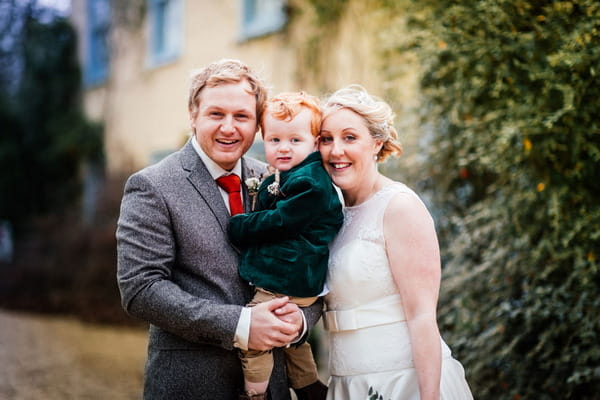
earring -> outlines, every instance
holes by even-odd
[[[378,160],[378,155],[376,154],[373,155],[373,160],[376,161]]]

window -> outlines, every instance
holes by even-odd
[[[241,27],[240,40],[245,40],[275,32],[280,30],[286,25],[286,17],[284,4],[284,0],[240,0],[242,4]]]
[[[108,39],[111,17],[111,11],[110,0],[87,0],[86,8],[87,18],[87,30],[86,34],[87,40],[87,48],[84,71],[84,83],[87,85],[95,85],[104,83],[108,75],[109,59],[109,43]]]
[[[174,61],[180,54],[182,49],[183,27],[183,4],[182,0],[148,0],[148,8],[149,12],[148,17],[149,26],[148,43],[148,55],[147,62],[150,67],[156,67]]]

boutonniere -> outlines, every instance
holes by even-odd
[[[256,201],[258,193],[258,190],[265,178],[269,177],[270,175],[275,174],[275,178],[274,182],[267,186],[267,190],[270,195],[275,196],[281,194],[279,182],[280,182],[279,170],[276,169],[270,166],[267,166],[267,172],[261,175],[257,176],[255,175],[254,170],[250,171],[252,176],[246,179],[244,182],[248,190],[248,193],[252,200],[251,207],[251,211],[255,210]]]
[[[258,177],[254,176],[253,176],[245,180],[245,184],[247,187],[249,195],[250,196],[252,200],[251,207],[251,211],[254,211],[259,187],[262,182],[262,175]],[[252,169],[251,173],[253,174],[254,172]]]
[[[280,193],[280,187],[279,183],[280,179],[280,174],[278,169],[275,169],[275,175],[274,182],[269,185],[268,185],[267,189],[269,194],[273,196],[278,196]]]

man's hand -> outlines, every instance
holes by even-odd
[[[300,333],[302,329],[304,319],[301,314],[302,313],[299,307],[294,303],[288,302],[285,306],[278,308],[274,310],[275,315],[283,321],[293,324],[298,326],[298,333]]]
[[[299,309],[297,305],[290,303],[288,297],[282,297],[258,304],[252,308],[249,339],[248,345],[249,349],[266,351],[276,347],[282,347],[297,339],[302,327],[302,317]]]

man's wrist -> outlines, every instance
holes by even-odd
[[[295,344],[301,341],[303,341],[302,340],[308,331],[306,317],[302,309],[300,309],[300,312],[303,320],[302,327],[301,331],[298,337],[293,341],[289,344]]]
[[[239,318],[234,337],[234,341],[233,346],[240,349],[244,350],[248,350],[249,335],[250,331],[251,312],[251,308],[247,307],[243,307]]]

